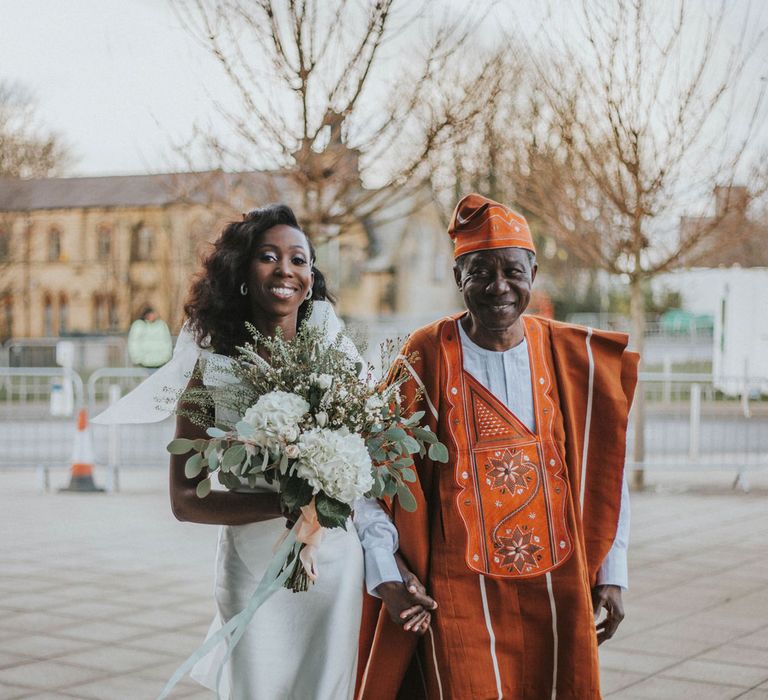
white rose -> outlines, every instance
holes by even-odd
[[[303,433],[299,440],[301,455],[297,463],[296,474],[309,482],[315,493],[322,491],[331,497],[350,505],[373,487],[372,466],[365,442],[361,436],[344,429],[332,430],[320,428]]]
[[[299,447],[295,444],[289,444],[283,450],[285,455],[290,459],[295,459],[299,457],[300,453]]]

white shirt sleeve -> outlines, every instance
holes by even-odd
[[[619,517],[616,534],[613,544],[605,558],[597,574],[597,585],[616,585],[625,590],[628,588],[628,573],[627,554],[630,526],[630,508],[628,483],[625,476],[623,480]]]
[[[364,552],[366,589],[370,595],[376,596],[375,589],[382,583],[390,581],[402,582],[402,579],[394,555],[399,546],[398,533],[388,514],[384,510],[376,499],[368,498],[360,498],[355,503],[353,520]]]

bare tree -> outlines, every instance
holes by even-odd
[[[22,178],[47,177],[59,174],[72,162],[69,150],[58,135],[45,129],[38,123],[36,106],[30,94],[19,85],[0,81],[0,177]]]
[[[480,59],[481,50],[469,43],[484,15],[482,9],[458,15],[445,5],[431,0],[366,0],[362,2],[305,0],[176,0],[175,9],[187,28],[213,53],[240,99],[237,107],[218,105],[227,133],[198,130],[192,143],[205,145],[205,154],[224,170],[270,170],[281,182],[286,198],[295,201],[310,234],[318,241],[335,235],[350,223],[365,221],[399,198],[414,197],[429,181],[429,154],[454,139],[483,109],[486,78],[494,73],[494,58]],[[446,79],[450,65],[463,77],[461,84]]]
[[[505,129],[494,129],[494,138],[504,143],[494,164],[494,181],[506,197],[537,217],[548,233],[586,264],[621,277],[629,286],[633,346],[642,353],[645,327],[645,287],[654,276],[712,255],[733,243],[737,230],[723,235],[723,226],[745,202],[737,182],[748,187],[753,197],[764,191],[764,179],[757,177],[757,157],[765,116],[766,75],[755,71],[751,61],[765,48],[766,28],[754,27],[755,16],[748,8],[737,31],[728,35],[734,19],[724,1],[713,15],[701,5],[691,7],[683,0],[672,3],[649,0],[582,0],[571,26],[555,26],[551,11],[525,50],[533,66],[530,81],[501,85],[496,113],[506,115]],[[636,432],[634,461],[644,461],[644,413],[641,395],[634,410]],[[716,187],[722,195],[714,215],[709,210]],[[637,485],[642,485],[643,473],[637,472]],[[685,226],[680,218],[693,214]]]

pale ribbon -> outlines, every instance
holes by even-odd
[[[301,507],[301,515],[296,524],[296,540],[304,545],[300,551],[299,558],[310,580],[315,581],[317,577],[317,569],[316,558],[324,531],[318,521],[314,497],[309,504]]]
[[[295,535],[296,541],[302,545],[299,554],[299,558],[310,580],[314,582],[318,576],[316,560],[323,533],[323,529],[318,520],[314,497],[310,503],[300,508],[301,514],[290,531],[284,532],[275,544],[273,551],[277,550],[291,531]]]

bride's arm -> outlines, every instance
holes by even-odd
[[[185,464],[191,452],[185,455],[172,455],[170,461],[170,498],[172,511],[177,520],[208,524],[240,525],[282,517],[278,493],[241,493],[226,491],[213,491],[203,499],[196,495],[197,484],[207,476],[205,470],[197,477],[190,479],[185,476]],[[208,439],[204,429],[196,425],[185,416],[177,416],[175,438]],[[198,388],[203,386],[198,372],[194,372],[187,388]]]

